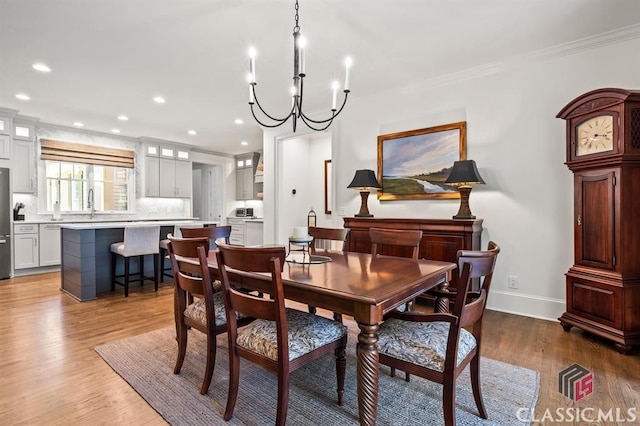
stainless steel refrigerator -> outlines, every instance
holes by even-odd
[[[0,168],[0,279],[9,278],[11,273],[11,214],[10,173],[9,168]]]

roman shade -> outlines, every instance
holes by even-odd
[[[57,141],[45,139],[41,139],[41,159],[59,161],[111,166],[117,167],[134,168],[134,151],[120,149],[110,148]]]

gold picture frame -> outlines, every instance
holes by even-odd
[[[325,214],[331,214],[332,212],[331,202],[332,198],[332,159],[324,160],[324,208]]]
[[[388,134],[378,136],[378,175],[382,189],[377,192],[378,200],[425,199],[446,199],[461,198],[457,188],[444,183],[450,172],[455,161],[466,160],[466,121],[432,127]]]

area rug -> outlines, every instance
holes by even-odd
[[[272,373],[245,360],[241,360],[240,386],[233,419],[226,423],[222,417],[226,403],[228,380],[228,362],[226,335],[218,336],[218,350],[214,375],[208,395],[199,395],[204,370],[205,338],[200,332],[190,332],[187,353],[181,373],[174,376],[173,371],[177,350],[174,328],[166,328],[96,347],[98,354],[152,406],[171,425],[269,425],[275,423],[277,395],[277,377]],[[356,330],[350,327],[344,405],[337,406],[335,366],[334,357],[324,357],[294,372],[291,379],[287,425],[358,425],[358,415],[355,348],[356,342]],[[516,415],[519,408],[533,409],[538,398],[539,376],[538,372],[482,357],[481,366],[483,397],[490,420],[478,418],[467,370],[457,380],[456,416],[458,425],[508,425],[521,424]],[[442,386],[414,376],[408,384],[401,371],[394,379],[388,375],[389,369],[381,365],[379,384],[378,425],[443,425],[443,413],[441,404]]]

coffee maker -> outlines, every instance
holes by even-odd
[[[25,219],[24,210],[25,206],[23,202],[20,202],[16,203],[13,209],[13,220],[16,221],[24,221]]]

